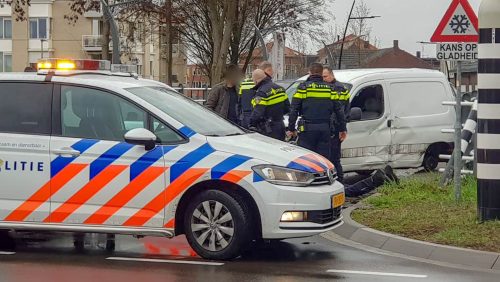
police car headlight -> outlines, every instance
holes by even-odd
[[[259,165],[253,167],[254,172],[270,183],[278,185],[291,186],[309,186],[314,180],[315,176],[311,173],[293,169],[278,166],[268,165]]]

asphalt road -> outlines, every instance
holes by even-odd
[[[175,282],[180,281],[292,281],[472,281],[500,281],[500,273],[475,271],[446,267],[368,251],[331,241],[318,236],[310,238],[289,240],[264,247],[256,247],[243,257],[233,261],[225,262],[206,261],[197,257],[191,250],[183,237],[171,239],[157,238],[136,239],[131,237],[118,237],[116,251],[111,253],[105,251],[102,245],[96,244],[97,238],[88,237],[89,242],[84,253],[78,253],[73,249],[71,236],[60,234],[54,234],[41,238],[20,240],[15,253],[0,253],[0,282],[12,282],[37,281],[41,282],[66,281],[76,282],[83,281],[132,281],[136,282],[163,281]]]

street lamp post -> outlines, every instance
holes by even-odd
[[[262,52],[263,60],[267,61],[268,59],[268,55],[266,46],[264,38],[261,32],[261,31],[256,24],[254,24],[255,32],[256,36],[258,37],[262,47]]]
[[[111,34],[113,46],[112,57],[112,64],[121,64],[119,48],[120,41],[119,38],[119,31],[118,26],[115,20],[112,12],[112,8],[126,5],[135,3],[140,0],[134,0],[122,2],[111,4],[107,4],[104,0],[100,0],[103,8],[104,19],[110,22]]]
[[[342,58],[343,54],[344,44],[347,33],[350,20],[363,19],[372,19],[380,17],[381,16],[370,16],[356,17],[352,17],[352,14],[355,6],[356,0],[353,0],[353,2],[347,21],[344,31],[343,35],[343,39],[342,39],[340,52],[338,66],[339,71],[341,68]]]
[[[101,0],[101,3],[103,8],[103,12],[105,20],[109,21],[111,30],[112,41],[113,45],[112,58],[112,63],[115,64],[120,64],[119,43],[119,37],[118,28],[115,20],[112,13],[109,5],[103,0]]]

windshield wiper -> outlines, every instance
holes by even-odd
[[[234,136],[245,135],[242,133],[231,133],[233,134],[224,135],[227,136]]]

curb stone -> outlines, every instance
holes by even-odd
[[[330,232],[332,232],[346,239],[365,245],[379,249],[414,257],[447,263],[456,264],[492,270],[500,270],[500,253],[481,251],[430,243],[403,237],[383,232],[367,227],[356,222],[351,217],[351,213],[356,209],[361,207],[363,203],[357,203],[343,211],[344,224]]]

